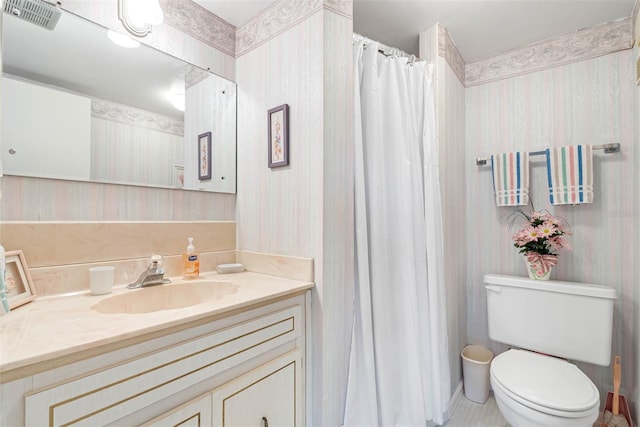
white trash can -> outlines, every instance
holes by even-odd
[[[489,396],[490,370],[490,363],[493,357],[493,352],[486,348],[476,345],[468,345],[462,350],[461,355],[463,362],[463,372],[464,394],[470,400],[479,403],[485,403]]]

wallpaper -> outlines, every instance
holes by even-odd
[[[462,379],[460,353],[467,343],[467,315],[466,311],[467,297],[465,290],[466,276],[466,254],[459,249],[464,247],[467,240],[465,220],[465,211],[461,207],[465,205],[465,164],[459,160],[464,157],[465,143],[464,127],[465,123],[465,89],[456,71],[444,57],[438,56],[437,62],[438,84],[438,137],[440,178],[443,219],[444,250],[447,309],[447,320],[449,335],[449,346],[452,394]]]
[[[635,304],[635,317],[636,321],[635,326],[631,326],[630,330],[635,330],[636,333],[632,341],[632,345],[636,349],[635,378],[635,386],[632,390],[630,404],[634,407],[637,421],[640,411],[640,332],[640,308],[640,288],[639,284],[640,272],[640,263],[634,262],[634,276],[636,293],[634,298]],[[633,92],[635,116],[634,124],[635,130],[635,147],[633,159],[634,171],[634,183],[640,183],[640,147],[640,120],[637,119],[640,114],[640,84],[637,84]],[[634,13],[635,27],[635,45],[633,49],[633,60],[638,64],[640,60],[640,2],[636,2]],[[635,214],[634,227],[635,231],[634,236],[634,248],[640,248],[640,221],[638,221],[638,215],[640,215],[640,197],[637,196],[640,191],[640,189],[635,188],[635,194],[633,211]]]
[[[638,152],[640,148],[634,141],[634,124],[639,118],[633,104],[633,63],[631,49],[473,87],[466,89],[466,217],[468,236],[466,245],[468,262],[467,275],[468,312],[467,330],[470,342],[489,344],[495,350],[503,350],[502,346],[490,343],[487,335],[485,294],[482,281],[485,273],[496,273],[526,276],[523,260],[511,243],[510,237],[515,231],[510,225],[511,208],[495,207],[490,166],[477,166],[474,158],[500,152],[523,150],[534,151],[549,147],[573,144],[601,144],[607,142],[620,142],[621,153],[605,154],[601,151],[594,151],[594,204],[550,207],[547,196],[544,156],[530,157],[530,195],[536,209],[545,209],[566,219],[571,227],[573,252],[563,252],[550,278],[555,279],[609,285],[618,291],[614,320],[613,354],[620,354],[626,363],[624,388],[632,388],[637,382],[637,372],[632,363],[637,357],[637,338],[640,332],[636,322],[640,299],[638,270],[633,268],[640,257],[638,246],[629,236],[638,223],[639,182],[633,172],[640,168]],[[611,369],[580,365],[603,392],[611,388]]]
[[[340,425],[342,420],[349,350],[353,279],[353,206],[350,161],[353,157],[351,85],[351,48],[352,22],[350,18],[322,7],[299,21],[302,11],[295,8],[271,21],[274,11],[266,11],[259,22],[252,21],[247,29],[239,28],[239,35],[257,28],[281,27],[284,19],[286,28],[240,55],[237,60],[238,112],[238,187],[237,199],[238,248],[242,250],[308,257],[314,258],[315,287],[312,293],[310,327],[313,332],[310,344],[311,358],[308,373],[309,400],[307,404],[309,415],[308,425]],[[267,110],[285,103],[289,105],[289,166],[270,169],[267,163]]]

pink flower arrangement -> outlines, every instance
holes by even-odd
[[[526,224],[522,229],[512,236],[515,247],[519,248],[519,252],[524,254],[529,262],[536,265],[540,272],[544,273],[550,270],[550,268],[557,264],[557,251],[561,249],[572,250],[571,247],[565,236],[571,235],[568,225],[563,219],[553,216],[546,211],[534,212],[528,214],[522,211],[518,211],[526,218]]]

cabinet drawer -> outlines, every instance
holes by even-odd
[[[144,407],[181,391],[199,382],[213,377],[222,372],[301,336],[304,323],[302,306],[294,305],[288,308],[240,323],[232,326],[110,368],[105,369],[59,385],[38,391],[26,396],[26,426],[38,426],[85,425],[90,426],[103,425],[133,413]]]

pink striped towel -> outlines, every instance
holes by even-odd
[[[553,205],[572,204],[593,203],[593,181],[592,148],[590,145],[575,145],[546,149],[547,169],[550,203]]]
[[[493,176],[493,183],[497,206],[510,206],[527,205],[529,200],[529,152],[508,152],[492,155],[491,157]]]

